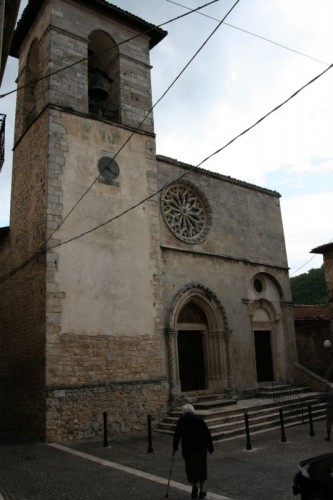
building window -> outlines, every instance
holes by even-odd
[[[195,186],[188,182],[178,182],[166,188],[163,192],[161,198],[161,208],[166,224],[176,237],[185,242],[193,244],[201,242],[205,240],[210,229],[211,225],[211,210],[208,202],[205,197]]]
[[[256,277],[258,278],[255,278],[253,284],[254,288],[257,293],[262,293],[264,289],[264,284],[261,278]]]

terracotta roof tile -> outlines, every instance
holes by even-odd
[[[295,321],[306,320],[326,320],[326,321],[330,320],[330,310],[328,305],[293,305],[293,313]]]

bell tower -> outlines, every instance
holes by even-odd
[[[13,275],[13,283],[30,281],[29,308],[25,285],[13,287],[21,306],[18,313],[18,336],[26,346],[17,355],[26,370],[25,397],[29,402],[16,417],[18,427],[24,419],[31,422],[32,432],[48,440],[62,440],[91,437],[102,432],[102,414],[109,406],[113,408],[111,427],[115,433],[126,425],[127,430],[144,428],[147,413],[156,414],[167,406],[168,394],[161,296],[162,265],[159,244],[158,199],[148,197],[157,191],[156,159],[150,76],[149,51],[166,36],[166,32],[102,0],[35,0],[29,2],[18,25],[12,42],[11,55],[19,59],[10,234],[12,253],[7,265],[9,272],[26,261],[25,267]],[[139,416],[129,406],[130,401],[142,410]],[[15,345],[8,341],[8,347],[14,355]],[[15,398],[22,396],[18,387]]]

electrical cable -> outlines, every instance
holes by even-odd
[[[176,17],[157,26],[160,28],[165,25],[182,18],[189,14],[191,14],[196,11],[198,14],[216,21],[221,22],[220,20],[209,15],[204,13],[200,12],[201,9],[219,0],[212,1],[201,6],[195,9],[191,9],[188,7],[176,2],[172,0],[165,0],[168,2],[179,6],[190,11],[185,14]],[[293,52],[316,61],[322,64],[328,64],[318,59],[286,46],[273,41],[244,29],[238,27],[234,25],[224,22],[224,24],[228,26],[264,40],[268,42],[276,45]],[[110,50],[110,48],[104,49],[104,50],[82,59],[70,65],[64,67],[39,79],[33,81],[35,83],[45,78],[49,77],[84,61],[88,59],[106,51]],[[229,145],[235,140],[246,132],[251,129],[249,128],[241,134],[228,143],[222,148],[211,155],[198,164],[195,168],[199,166],[209,159],[212,155],[213,156]],[[148,29],[142,34],[136,35],[118,44],[112,46],[111,48],[113,48],[143,35],[144,34],[148,34],[153,28]],[[0,95],[0,98],[5,97],[10,94],[19,90],[32,83],[31,81],[29,83],[10,92],[6,94]],[[306,262],[299,268],[290,275],[291,276],[293,275],[314,259],[317,256],[315,255]],[[171,87],[176,80],[175,80],[154,106],[157,105]],[[47,241],[51,238],[54,233],[60,226],[51,234]],[[100,176],[99,175],[92,185],[94,185]],[[279,108],[278,107],[271,111],[271,113]],[[265,115],[258,123],[268,115]],[[144,120],[138,125],[141,126]],[[129,138],[123,146],[124,147],[127,143]],[[148,114],[152,111],[152,107]],[[282,106],[286,101],[279,106]],[[132,207],[136,209],[136,206]],[[144,119],[148,116],[147,114]],[[256,125],[254,124],[251,128]],[[117,154],[121,151],[120,149]],[[65,217],[67,218],[69,214]],[[90,190],[91,186],[88,190]]]
[[[288,275],[290,276],[288,277],[291,277],[300,270],[313,260],[315,258],[319,256],[317,255],[312,256],[308,261],[307,261],[292,273]]]
[[[172,0],[166,0],[167,2],[172,3],[181,7],[190,10],[187,13],[176,17],[157,26],[160,28],[165,25],[182,18],[186,16],[195,12],[205,17],[209,18],[218,22],[224,22],[224,24],[228,26],[264,40],[268,42],[276,45],[293,52],[316,61],[322,64],[328,64],[318,59],[286,46],[278,43],[266,38],[236,26],[220,20],[209,15],[204,13],[200,12],[201,9],[209,5],[214,3],[220,0],[215,0],[207,3],[195,9],[191,9],[183,5]],[[52,76],[64,70],[72,67],[90,58],[105,52],[116,46],[120,46],[122,44],[149,33],[153,28],[151,28],[140,34],[132,37],[109,48],[103,50],[90,56],[81,59],[72,64],[66,66],[49,74],[44,76],[14,90],[0,96],[2,98],[7,96],[22,89],[31,84]],[[242,135],[243,135],[247,132],[252,128],[258,124],[270,114],[277,110],[292,98],[299,92],[308,85],[314,81],[323,74],[319,74],[316,78],[312,80],[289,98],[281,104],[259,120],[253,125],[241,133],[220,149],[216,151],[211,155],[206,158],[201,162],[192,168],[197,168],[213,156],[221,151],[233,142]],[[49,249],[43,249],[30,256],[32,257],[26,260],[27,264],[32,259],[48,250]],[[317,256],[315,255],[300,267],[289,276],[292,276],[310,262]],[[137,204],[119,215],[123,215],[130,210],[135,208],[140,204]],[[161,98],[156,102],[154,106],[157,105],[164,96],[169,89],[169,87]],[[161,191],[157,191],[153,196],[159,193]],[[99,177],[99,175],[93,183],[94,184]],[[144,203],[149,197],[141,202]],[[331,65],[326,69],[330,69],[332,65]],[[139,126],[143,123],[143,119]],[[163,185],[162,191],[165,187]],[[112,220],[106,222],[108,223],[112,221]],[[153,108],[148,112],[150,113]],[[146,119],[147,115],[143,118]],[[46,240],[49,241],[50,237]],[[21,268],[20,265],[17,269]],[[176,182],[174,180],[170,182]],[[53,231],[51,238],[54,233]],[[69,214],[65,217],[67,218]],[[68,240],[69,242],[73,240]],[[127,140],[125,144],[127,144]],[[119,150],[117,154],[119,154]],[[102,226],[106,224],[102,224]]]
[[[266,118],[286,104],[308,86],[312,84],[326,73],[330,69],[333,67],[333,63],[331,65],[296,91],[287,99],[267,113],[253,124],[235,137],[223,146],[207,157],[199,163],[191,168],[186,172],[170,181],[167,185],[170,185],[180,180],[207,161],[212,157],[223,150],[239,138],[254,128]],[[46,248],[42,248],[36,252],[19,266],[10,272],[0,278],[0,283],[11,276],[17,271],[24,267],[35,258],[51,249],[56,248],[82,237],[110,223],[128,213],[160,193],[166,186],[148,196],[144,199],[103,223],[81,234],[52,246]]]
[[[77,206],[91,189],[98,180],[102,174],[115,159],[131,139],[136,132],[139,131],[141,126],[149,115],[176,82],[181,75],[204,46],[205,42],[193,57],[187,64],[157,101],[149,110],[139,124],[123,144],[118,150],[109,163],[106,164],[103,169],[86,190],[66,215],[61,222],[48,237],[45,244],[47,244],[54,234],[64,223]],[[98,55],[121,45],[150,32],[153,28],[151,28],[142,34],[135,35],[132,37],[126,40],[101,51],[93,54],[74,63],[34,81],[37,82],[43,79],[54,75],[77,64],[87,60]],[[213,0],[200,6],[185,14],[176,17],[157,26],[160,27],[175,21],[195,12],[221,0]],[[30,84],[30,83],[23,86],[15,90],[17,91]],[[224,18],[226,18],[233,8],[233,6]],[[0,97],[7,96],[13,92],[10,92]],[[214,34],[217,28],[211,33]],[[219,27],[223,21],[221,21],[218,26]],[[205,40],[208,41],[209,38]]]
[[[307,261],[301,266],[297,269],[291,274],[289,275],[290,277],[294,275],[294,274],[300,270],[313,260],[314,258],[318,257],[318,254],[313,255],[308,261]],[[333,242],[333,237],[332,239],[327,242],[329,243]]]
[[[110,161],[110,162],[105,165],[103,171],[107,168],[109,164],[117,158],[120,153],[125,147],[134,135],[136,133],[139,131],[141,126],[150,114],[170,90],[193,61],[201,51],[216,32],[223,23],[224,19],[228,16],[235,7],[240,0],[236,0],[233,6],[232,6],[224,17],[200,46],[194,54],[189,60],[171,83],[145,115],[137,127],[131,132],[129,136],[116,153]],[[93,181],[86,190],[72,207],[63,219],[59,225],[58,225],[47,239],[46,243],[51,239],[54,234],[65,222],[71,214],[96,183],[102,174],[102,171]]]
[[[319,59],[284,45],[267,38],[244,29],[228,23],[224,21],[224,25],[243,32],[252,36],[256,37],[260,39],[297,54],[313,60],[327,66],[330,64]],[[219,19],[199,11],[198,10],[197,14],[206,17],[215,21],[219,22]],[[165,0],[168,2],[189,10],[190,8],[172,0]]]
[[[102,54],[122,45],[123,44],[148,34],[155,29],[166,25],[170,23],[178,20],[197,11],[221,0],[211,0],[211,1],[188,12],[184,14],[180,15],[157,26],[150,28],[142,33],[133,36],[128,39],[122,41],[107,48],[93,54],[89,55],[59,69],[49,73],[41,77],[31,80],[27,83],[15,89],[4,94],[0,94],[0,99],[4,98],[25,88],[57,74],[76,65]]]
[[[19,266],[2,277],[0,279],[0,283],[5,279],[24,267],[35,258],[58,245],[48,247],[46,246],[48,242],[53,235],[62,225],[78,204],[97,181],[100,176],[100,174],[89,187],[70,211],[63,220],[61,224],[53,231],[41,248],[34,253]],[[180,77],[187,68],[199,53],[222,24],[224,20],[241,0],[236,0],[236,1],[224,17],[214,29],[187,63],[181,71],[158,100],[147,114],[139,125],[140,126],[152,110],[161,100]],[[123,212],[113,219],[116,219],[132,210],[159,193],[162,190],[159,190],[133,206]],[[116,156],[113,157],[111,161],[115,158],[128,142],[135,132],[135,130],[125,142],[118,151]],[[91,230],[84,233],[87,234],[111,222],[110,220]],[[71,241],[78,238],[79,237],[71,238]],[[65,242],[69,244],[69,240]],[[80,238],[83,234],[79,236]]]

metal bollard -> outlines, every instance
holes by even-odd
[[[147,453],[153,453],[152,438],[151,422],[152,418],[151,415],[149,415],[147,416],[148,428],[148,448]]]
[[[310,403],[308,406],[309,419],[310,429],[310,437],[314,437],[315,435],[314,428],[313,428],[312,411]]]
[[[108,447],[108,443],[107,428],[107,412],[103,412],[103,416],[104,430],[104,434],[103,447]]]
[[[245,420],[246,438],[246,450],[252,450],[252,448],[250,438],[249,424],[248,415],[246,412],[244,415]]]
[[[280,408],[279,412],[280,416],[281,434],[281,442],[285,442],[287,441],[285,433],[284,425],[283,412],[281,408]]]

